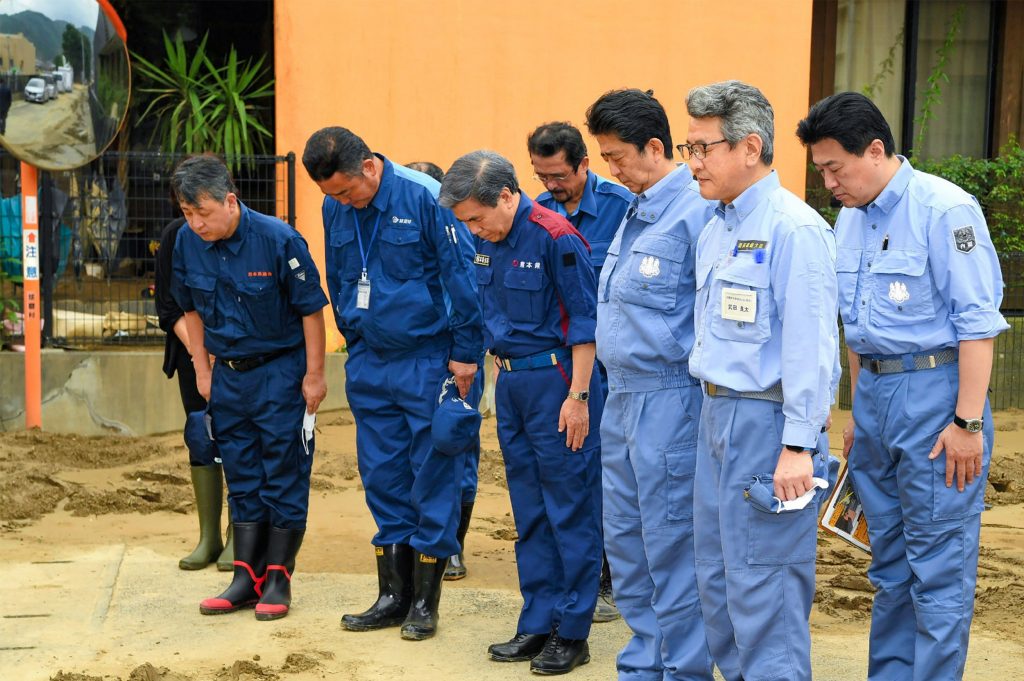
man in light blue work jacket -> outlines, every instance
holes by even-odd
[[[865,96],[846,91],[816,103],[797,129],[826,185],[843,205],[837,221],[839,302],[852,373],[853,418],[843,437],[855,491],[863,504],[873,553],[869,577],[877,589],[872,610],[868,679],[877,680],[961,679],[964,671],[975,593],[980,526],[994,433],[987,395],[995,337],[1009,327],[999,312],[1003,285],[998,259],[977,201],[957,186],[914,169],[906,158],[896,155],[893,134],[878,108]]]
[[[688,166],[675,164],[668,118],[662,106],[650,93],[632,89],[605,93],[587,111],[587,124],[614,176],[636,195],[609,249],[598,287],[597,349],[608,373],[609,394],[602,423],[603,515],[606,547],[619,608],[634,634],[617,658],[618,679],[712,679],[712,671],[697,594],[693,548],[693,487],[701,396],[698,382],[688,374],[687,363],[693,344],[694,253],[698,235],[712,213],[710,203],[701,197]]]
[[[690,357],[690,374],[702,380],[705,391],[697,456],[694,516],[697,578],[710,651],[726,680],[781,679],[800,681],[811,679],[809,616],[814,595],[818,484],[827,485],[827,445],[823,434],[833,395],[838,342],[834,235],[815,210],[781,187],[773,162],[774,120],[772,107],[757,88],[734,80],[692,89],[686,100],[690,121],[686,144],[681,146],[705,198],[717,200],[715,214],[698,240],[696,262],[695,345]],[[790,509],[776,513],[750,502],[756,486],[768,487]]]

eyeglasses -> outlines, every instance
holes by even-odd
[[[728,141],[725,138],[717,141],[708,143],[678,144],[676,148],[682,156],[684,160],[689,160],[692,158],[699,160],[703,160],[706,156],[709,147]]]
[[[569,178],[570,174],[553,175],[551,174],[534,173],[532,178],[545,185],[551,181],[558,182],[562,182]]]

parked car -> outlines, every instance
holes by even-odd
[[[41,76],[45,83],[46,90],[48,94],[48,99],[56,99],[58,92],[56,80],[52,74],[45,74]]]
[[[24,94],[25,100],[30,102],[45,103],[49,98],[46,87],[45,80],[41,77],[31,77],[27,83],[24,90]]]

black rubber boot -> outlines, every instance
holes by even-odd
[[[413,549],[410,545],[399,544],[380,547],[376,547],[379,593],[377,601],[367,610],[359,614],[344,614],[341,620],[342,628],[353,631],[370,631],[400,625],[405,619],[412,601],[413,593]]]
[[[290,582],[295,566],[296,557],[302,543],[305,529],[287,529],[271,527],[267,544],[267,559],[266,580],[263,586],[263,592],[255,610],[255,619],[264,621],[282,618],[288,614],[291,598]]]
[[[224,572],[233,570],[234,553],[233,534],[233,525],[231,521],[230,506],[228,507],[228,524],[224,548],[217,560],[217,570]]]
[[[401,638],[409,640],[422,640],[432,637],[436,632],[438,620],[438,608],[441,592],[441,587],[447,562],[445,558],[437,558],[416,552],[415,557],[413,578],[414,590],[413,601],[401,630]]]
[[[465,540],[474,507],[474,502],[462,503],[460,521],[457,534],[460,550],[458,554],[450,557],[447,567],[444,574],[444,580],[449,581],[454,581],[466,578],[467,572],[464,561]]]
[[[192,553],[179,561],[179,568],[183,570],[198,570],[204,568],[217,559],[223,548],[220,535],[220,529],[223,489],[223,479],[220,465],[213,464],[206,466],[191,466],[191,478],[194,490],[200,531],[199,541]]]
[[[235,548],[234,573],[232,582],[224,592],[216,597],[203,600],[200,605],[200,612],[205,615],[213,615],[231,612],[243,608],[254,606],[262,595],[266,569],[266,548],[268,524],[263,522],[234,522]]]

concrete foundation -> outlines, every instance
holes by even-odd
[[[184,420],[176,377],[170,380],[162,373],[163,348],[159,350],[131,352],[108,351],[100,352],[71,352],[60,350],[44,350],[42,355],[43,429],[49,432],[88,435],[148,435],[178,431],[182,428]],[[22,353],[0,352],[0,430],[24,429],[24,357]],[[347,406],[344,390],[344,364],[348,354],[331,352],[326,359],[328,395],[320,409],[329,410]]]

